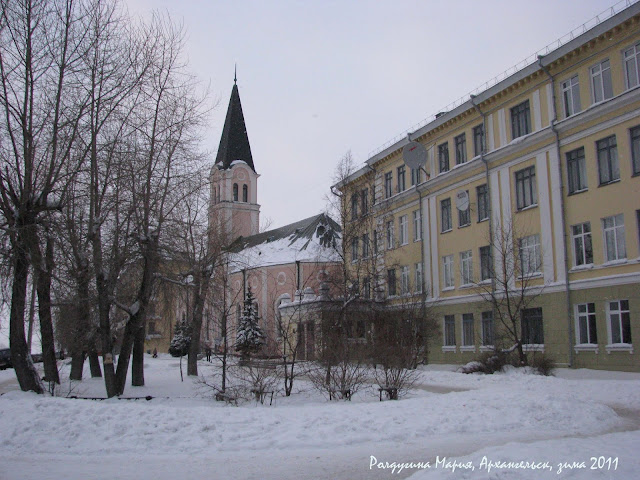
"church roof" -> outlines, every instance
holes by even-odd
[[[341,228],[331,217],[323,213],[282,227],[264,232],[248,237],[240,237],[232,243],[229,248],[236,270],[273,265],[292,263],[296,261],[309,261],[328,262],[339,261],[340,236]]]
[[[234,161],[241,160],[248,164],[251,169],[255,172],[248,136],[243,114],[237,83],[234,82],[226,117],[218,150],[215,163],[220,168],[225,170],[230,168]]]

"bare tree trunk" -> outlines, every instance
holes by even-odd
[[[84,364],[85,356],[84,352],[75,352],[72,356],[70,376],[69,375],[70,380],[82,381],[83,368]]]
[[[90,348],[91,348],[88,355],[91,375],[92,378],[97,378],[102,377],[102,373],[97,352],[93,343]]]
[[[193,304],[193,314],[192,323],[191,342],[189,348],[188,356],[187,375],[198,376],[197,363],[197,358],[200,348],[200,342],[203,317],[204,304],[208,291],[209,280],[206,274],[198,273],[196,280],[196,284],[194,288],[196,292]]]
[[[13,245],[14,260],[13,271],[12,298],[10,316],[10,346],[12,363],[22,391],[33,391],[37,393],[44,393],[43,387],[29,355],[24,330],[24,316],[27,291],[28,265],[26,250],[19,245]],[[21,236],[19,232],[16,236]]]
[[[33,327],[35,316],[36,292],[36,280],[32,274],[32,283],[30,304],[29,311],[29,321],[28,328],[27,345],[28,351],[31,351]]]
[[[136,331],[134,341],[132,359],[132,386],[144,386],[144,352],[145,330],[144,322],[140,322]]]
[[[42,258],[34,258],[37,256],[32,254],[32,259],[36,261],[40,266],[39,272],[37,278],[38,311],[39,315],[42,347],[42,353],[45,373],[44,380],[50,382],[60,383],[59,375],[57,365],[51,310],[51,291],[52,271],[54,266],[53,249],[53,238],[47,237],[44,264],[42,264]],[[36,242],[33,246],[34,252],[40,250]],[[37,242],[36,237],[32,241]]]

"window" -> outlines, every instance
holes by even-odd
[[[562,83],[563,101],[564,105],[565,117],[568,117],[581,111],[580,95],[579,86],[578,75],[575,75],[568,80]]]
[[[590,222],[585,222],[571,227],[574,251],[574,266],[589,265],[593,263],[593,254]]]
[[[519,241],[519,247],[521,272],[521,276],[524,277],[528,275],[539,273],[541,265],[540,236],[537,234],[521,238]]]
[[[459,165],[467,161],[466,148],[466,134],[464,133],[454,138],[455,148],[456,164]]]
[[[376,256],[379,252],[378,239],[378,234],[377,230],[374,230],[373,233],[373,251]]]
[[[567,166],[568,172],[568,180],[569,194],[571,194],[587,190],[588,187],[587,180],[586,166],[584,148],[582,147],[566,153]]]
[[[605,252],[605,261],[611,261],[626,259],[626,250],[625,237],[624,218],[622,213],[618,215],[609,217],[602,219],[603,225]]]
[[[489,219],[489,217],[488,191],[487,184],[476,187],[477,200],[478,222]]]
[[[616,135],[611,136],[596,142],[598,165],[600,185],[606,184],[620,179],[620,174],[618,161]]]
[[[473,283],[473,270],[472,251],[468,250],[460,253],[460,259],[461,281],[461,285],[467,285]]]
[[[632,168],[632,175],[640,175],[640,125],[631,129],[630,130],[631,146]]]
[[[488,280],[492,278],[492,271],[491,250],[491,246],[484,246],[479,248],[480,258],[481,281]]]
[[[444,320],[444,346],[456,346],[455,333],[455,315],[445,315]]]
[[[453,255],[443,256],[443,280],[444,288],[453,288],[454,286],[453,258]]]
[[[392,172],[388,172],[386,173],[385,174],[384,180],[385,190],[385,198],[389,198],[393,195],[392,188]]]
[[[482,346],[494,346],[494,328],[493,311],[483,311],[482,314]]]
[[[389,220],[391,221],[387,221],[386,226],[387,245],[387,249],[391,249],[394,248],[394,224],[393,220]]]
[[[512,108],[511,109],[511,116],[512,138],[513,139],[529,134],[531,131],[531,126],[530,113],[529,100],[526,101]]]
[[[362,239],[362,257],[364,258],[368,258],[369,256],[370,250],[370,246],[369,233],[364,233]]]
[[[471,221],[471,214],[470,209],[468,206],[465,210],[457,209],[458,211],[459,223],[459,228],[462,227],[470,225]],[[468,197],[468,191],[465,191],[467,195],[467,199]]]
[[[610,98],[613,96],[611,73],[609,60],[608,59],[590,68],[592,96],[593,103],[597,103]]]
[[[408,294],[410,292],[409,281],[410,272],[409,270],[409,266],[402,266],[401,269],[401,294],[404,295]]]
[[[450,231],[452,229],[451,210],[451,202],[450,197],[441,201],[441,227],[442,225],[441,231],[444,232]]]
[[[362,294],[365,299],[370,299],[371,297],[371,282],[369,277],[364,277],[363,280]]]
[[[415,292],[418,293],[422,292],[422,263],[417,263],[414,265],[415,271]]]
[[[406,245],[408,242],[408,226],[407,215],[404,215],[399,217],[399,241],[400,245]]]
[[[420,210],[415,210],[413,213],[414,236],[414,241],[420,241],[422,238],[422,227],[421,214]]]
[[[351,198],[351,219],[353,220],[357,219],[358,215],[358,209],[359,197],[357,193],[354,193]]]
[[[640,42],[627,49],[623,52],[626,88],[629,89],[639,85],[640,81]]]
[[[444,172],[449,171],[449,156],[448,143],[444,143],[440,145],[439,144],[438,149],[439,168],[440,174]]]
[[[351,245],[352,253],[352,261],[357,261],[358,259],[359,240],[357,237],[352,239],[352,247]]]
[[[531,166],[515,173],[516,186],[517,208],[519,210],[537,204],[537,192],[535,170],[535,166]]]
[[[396,274],[395,269],[389,269],[387,272],[388,294],[390,296],[395,296],[396,294]]]
[[[485,125],[481,124],[473,128],[474,148],[474,156],[479,156],[484,152],[485,148],[484,126]]]
[[[540,345],[544,344],[543,323],[542,308],[530,308],[528,309],[523,309],[521,313],[521,325],[522,343],[526,345]]]
[[[473,346],[475,342],[474,341],[474,318],[472,313],[463,313],[462,316],[462,335],[463,333],[462,344],[464,346]]]
[[[610,344],[632,344],[631,336],[630,317],[629,304],[628,300],[616,300],[614,301],[607,302],[607,311],[610,333]]]
[[[414,169],[412,167],[411,172],[411,184],[412,186],[417,185],[421,183],[421,172],[420,168]]]
[[[245,184],[244,183],[242,190],[242,201],[246,203],[248,202],[248,186]]]
[[[156,330],[156,322],[154,321],[148,321],[147,324],[147,335],[156,335],[161,333]]]
[[[406,169],[404,165],[403,165],[397,168],[397,183],[398,181],[397,188],[398,192],[402,192],[406,189],[406,185],[405,174]]]
[[[238,201],[238,185],[239,184],[235,183],[233,185],[233,201]]]
[[[595,303],[588,303],[584,304],[580,304],[576,305],[576,342],[579,344],[597,344],[597,337],[596,322],[595,307]]]
[[[363,189],[361,192],[361,213],[363,216],[367,214],[369,210],[369,192],[368,187],[367,189]]]

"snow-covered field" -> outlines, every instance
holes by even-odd
[[[80,400],[18,392],[13,370],[0,371],[0,479],[220,479],[411,478],[526,479],[551,478],[637,478],[640,473],[640,374],[583,370],[558,370],[555,377],[541,377],[516,371],[489,376],[460,374],[451,366],[430,366],[422,368],[416,388],[402,400],[378,402],[378,390],[371,387],[357,393],[352,402],[329,402],[306,381],[298,379],[293,397],[274,396],[273,406],[249,401],[236,407],[212,400],[208,391],[190,377],[181,383],[177,359],[162,356],[145,360],[146,387],[128,387],[124,396],[137,397],[154,396],[154,400]],[[103,379],[87,379],[71,387],[65,385],[60,393],[89,397],[104,397]],[[201,361],[200,372],[210,376],[216,367]],[[68,366],[63,366],[63,374],[68,376]],[[575,468],[560,468],[563,463]]]

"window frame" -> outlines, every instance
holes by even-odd
[[[613,97],[613,85],[611,71],[611,64],[608,58],[594,65],[589,68],[590,82],[592,100],[592,104],[596,104],[607,100]],[[599,87],[596,83],[598,77],[600,78],[599,83]]]
[[[544,345],[544,321],[542,307],[525,308],[521,310],[521,325],[520,323],[521,340],[523,345]],[[536,341],[530,341],[532,340],[538,340]]]
[[[449,172],[450,168],[449,151],[448,145],[448,141],[438,145],[438,155],[439,173]]]
[[[393,194],[393,173],[394,172],[390,171],[385,173],[384,178],[385,198],[389,198],[394,195]]]
[[[244,203],[248,203],[248,188],[247,184],[243,184],[242,191],[242,200]]]
[[[493,271],[491,251],[491,245],[479,247],[480,269],[481,276],[480,277],[481,282],[484,281],[491,280],[493,277],[492,273]]]
[[[566,153],[565,155],[567,166],[567,171],[568,191],[569,195],[580,193],[588,190],[588,182],[586,164],[585,151],[584,147],[580,147]]]
[[[473,284],[473,259],[472,250],[468,250],[459,253],[461,281],[461,287],[468,286]]]
[[[358,217],[358,208],[360,200],[359,195],[357,192],[352,194],[351,199],[351,219],[352,221],[357,219]]]
[[[493,311],[483,311],[481,314],[482,339],[481,337],[483,347],[493,347],[495,343],[495,328],[493,315]],[[489,325],[489,328],[486,326]]]
[[[443,289],[451,289],[455,288],[454,260],[454,255],[450,254],[442,257],[443,273]]]
[[[473,128],[474,150],[474,157],[480,156],[484,153],[486,146],[485,142],[484,123],[482,123]]]
[[[638,125],[629,129],[630,144],[632,168],[632,176],[640,175],[640,125]]]
[[[369,190],[370,189],[366,188],[361,190],[360,194],[361,198],[361,215],[363,216],[368,214],[369,212]]]
[[[475,332],[474,317],[473,313],[462,313],[462,347],[470,347],[475,346]]]
[[[530,104],[529,99],[528,99],[510,108],[511,118],[511,126],[512,140],[530,134],[532,131]]]
[[[405,165],[400,165],[402,166],[397,167],[397,192],[400,193],[406,190],[406,169]]]
[[[418,209],[413,211],[414,238],[413,237],[414,242],[422,241],[422,218],[421,211],[422,210]]]
[[[629,347],[633,345],[633,343],[631,332],[631,320],[629,303],[629,299],[616,299],[614,300],[607,300],[605,309],[606,311],[609,346],[624,346]],[[614,330],[614,315],[620,316],[617,320],[618,325],[616,330]],[[614,334],[619,334],[619,342],[615,342]],[[625,338],[625,331],[628,331],[628,338]],[[617,304],[615,309],[611,309],[613,304]],[[627,329],[625,324],[629,324]]]
[[[441,233],[445,233],[452,230],[452,219],[451,202],[451,198],[447,198],[440,201],[441,219]],[[445,224],[445,217],[447,222]],[[445,216],[445,211],[447,215]]]
[[[415,293],[422,293],[423,289],[422,284],[423,281],[422,276],[422,264],[423,263],[419,262],[414,264],[414,269]]]
[[[571,226],[571,235],[573,251],[573,260],[574,268],[579,267],[587,267],[593,264],[593,242],[591,226],[589,221],[576,224]],[[586,226],[588,230],[584,230]],[[590,248],[590,256],[588,251]],[[578,231],[578,226],[581,230]],[[586,247],[588,243],[589,248]]]
[[[620,180],[620,170],[619,159],[617,151],[617,139],[615,134],[596,141],[596,155],[598,166],[599,185],[601,186],[616,182]],[[606,173],[608,178],[603,178],[603,173]]]
[[[589,303],[575,304],[574,307],[575,329],[575,339],[576,345],[591,346],[597,346],[598,342],[597,337],[597,319],[595,306],[595,302],[587,302]],[[581,307],[584,307],[584,311],[581,311]],[[586,337],[586,341],[582,340]],[[585,327],[583,332],[583,326]]]
[[[395,268],[392,268],[387,270],[387,280],[388,296],[390,297],[394,296],[397,296],[397,281]]]
[[[631,89],[640,85],[640,42],[623,49],[622,58],[625,82],[625,90]],[[629,60],[632,60],[635,65],[635,84],[632,86],[629,77]],[[632,52],[630,56],[627,56],[627,53],[631,51]]]
[[[514,172],[516,189],[516,206],[518,211],[537,206],[537,189],[535,165],[530,166]]]
[[[364,233],[362,237],[362,258],[365,259],[369,258],[370,254],[369,235],[368,233]]]
[[[460,165],[467,162],[466,141],[466,133],[464,132],[454,137],[454,144],[456,161],[456,165]]]
[[[469,205],[465,210],[457,209],[458,213],[458,228],[463,228],[471,225],[471,210]],[[468,190],[466,190],[468,200],[470,198]]]
[[[403,215],[399,217],[399,243],[401,247],[408,244],[408,215]]]
[[[560,83],[563,95],[563,104],[565,119],[580,112],[581,110],[580,92],[579,83],[579,75],[577,74]]]
[[[602,226],[604,254],[605,263],[626,261],[627,257],[624,218],[624,214],[620,213],[620,214],[602,218]],[[615,258],[610,258],[609,255],[610,250],[609,247],[610,246],[608,232],[613,232],[613,245],[615,248]],[[613,225],[609,226],[605,225],[609,219],[613,221]]]
[[[359,258],[359,237],[353,237],[351,240],[351,261],[353,262],[357,262]]]
[[[394,243],[395,239],[395,231],[394,220],[390,220],[386,222],[386,234],[387,246],[387,250],[391,250],[395,247]]]
[[[408,264],[400,267],[400,295],[406,295],[410,293],[410,270]]]
[[[444,319],[443,321],[444,325],[443,332],[443,347],[451,347],[455,350],[456,345],[455,324],[455,315],[444,315]]]
[[[483,184],[476,187],[478,222],[481,222],[489,219],[489,207],[488,184]]]
[[[519,250],[520,270],[521,278],[523,279],[541,274],[542,262],[542,258],[540,242],[540,234],[534,234],[523,237],[521,237],[518,242]],[[535,270],[530,270],[532,257],[534,258],[536,263]]]

